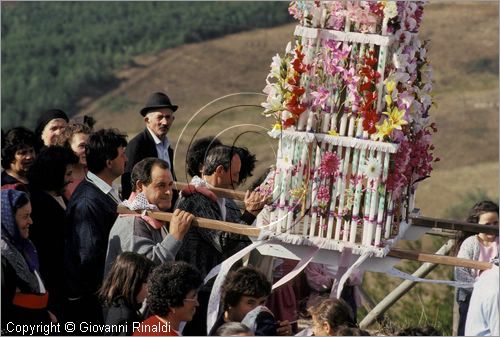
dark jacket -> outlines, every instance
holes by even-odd
[[[119,325],[127,327],[123,329],[119,328],[120,332],[110,333],[105,333],[105,335],[126,336],[132,336],[133,330],[134,322],[140,322],[144,319],[139,315],[138,308],[132,308],[127,304],[123,298],[119,298],[109,306],[103,306],[103,311],[104,321],[106,325],[113,326],[117,326]]]
[[[23,183],[10,175],[9,175],[5,170],[1,172],[1,186],[8,185],[21,184]]]
[[[131,180],[131,173],[134,165],[143,159],[150,157],[158,158],[158,154],[156,149],[156,145],[150,133],[146,127],[144,131],[135,136],[128,144],[126,148],[127,163],[126,164],[125,171],[121,178],[122,190],[122,200],[128,199],[132,191]],[[173,155],[173,151],[171,147],[169,147],[168,152],[171,165],[170,169],[172,174],[173,180],[176,181],[176,178],[174,170]],[[177,198],[177,194],[173,194],[175,198],[171,201],[173,206]]]
[[[13,301],[17,291],[23,294],[39,294],[40,290],[36,276],[30,272],[26,263],[15,263],[16,267],[27,270],[24,276],[28,275],[33,280],[27,280],[26,277],[19,275],[15,268],[6,256],[5,251],[2,249],[1,266],[1,309],[2,335],[9,333],[5,330],[8,322],[12,322],[16,324],[36,324],[49,323],[50,321],[47,308],[37,309],[32,309],[15,305]],[[24,258],[19,252],[19,262]],[[2,246],[7,245],[2,238]],[[13,332],[9,334],[17,334]]]
[[[117,217],[117,204],[112,197],[103,193],[96,185],[85,179],[76,189],[71,198],[66,210],[67,232],[65,244],[64,266],[68,297],[74,298],[84,296],[93,295],[98,289],[102,283],[109,233]]]
[[[45,192],[29,186],[29,188],[32,210],[31,216],[33,223],[30,227],[29,237],[34,244],[37,250],[39,259],[41,276],[49,293],[49,309],[60,318],[64,296],[63,292],[64,282],[63,264],[65,231],[65,211],[57,201],[52,196]]]
[[[183,260],[197,267],[204,278],[212,268],[250,243],[248,237],[241,235],[237,235],[220,231],[191,226],[188,232],[183,239],[183,243],[176,257],[176,260]],[[189,212],[198,217],[217,220],[222,220],[222,215],[219,205],[201,193],[196,193],[186,197],[181,197],[176,207]],[[239,209],[232,200],[226,198],[226,222],[243,223],[250,224],[255,218],[251,214],[246,212],[242,215]]]

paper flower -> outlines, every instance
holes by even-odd
[[[403,118],[405,114],[405,110],[399,110],[398,107],[393,107],[390,111],[386,111],[382,113],[388,116],[387,122],[395,129],[401,130],[401,126],[409,123]]]
[[[380,117],[379,113],[378,115],[375,109],[369,109],[371,110],[366,110],[363,115],[363,118],[364,116],[362,127],[363,125],[363,130],[367,131],[369,135],[373,134],[377,131],[376,127],[376,123],[379,121]]]
[[[312,103],[312,108],[315,109],[319,108],[324,109],[325,107],[326,102],[329,97],[330,93],[327,89],[323,87],[319,87],[316,91],[311,92],[310,94],[314,99]]]
[[[378,140],[383,141],[385,137],[391,136],[390,135],[394,129],[394,127],[389,123],[387,119],[385,119],[382,124],[376,125],[376,133],[372,135],[372,139],[374,140]]]
[[[380,175],[382,170],[381,165],[377,159],[375,158],[370,158],[370,159],[366,161],[363,172],[364,172],[364,174],[368,179],[373,180],[378,179]]]
[[[330,199],[330,193],[329,189],[325,186],[320,186],[317,193],[317,199],[320,207],[326,207]]]
[[[319,167],[319,172],[321,177],[323,178],[336,176],[338,173],[339,168],[340,164],[340,161],[335,152],[327,152],[323,154],[323,155],[321,163]]]

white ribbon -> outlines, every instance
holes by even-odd
[[[414,276],[403,272],[395,268],[390,268],[386,273],[393,276],[397,277],[414,282],[423,282],[428,283],[443,284],[460,288],[470,288],[474,287],[474,283],[454,281],[426,279]]]
[[[244,248],[232,256],[223,261],[222,263],[214,267],[207,275],[205,279],[205,283],[217,274],[217,276],[213,285],[209,300],[207,314],[207,335],[209,334],[218,316],[221,294],[221,287],[226,276],[233,264],[255,248],[270,242],[262,239],[257,241]]]
[[[372,256],[372,252],[368,250],[365,250],[361,255],[356,261],[356,262],[351,265],[348,270],[344,273],[340,279],[337,290],[336,297],[336,298],[340,298],[341,294],[343,288],[345,283],[352,273],[355,270],[368,258]],[[334,287],[332,287],[332,292],[330,296],[332,299],[333,297]]]
[[[281,286],[291,280],[307,267],[307,266],[313,259],[317,253],[322,247],[323,249],[322,245],[320,246],[310,246],[310,249],[308,254],[304,259],[303,257],[297,265],[296,265],[294,269],[284,276],[277,282],[272,286],[272,290],[273,290]]]

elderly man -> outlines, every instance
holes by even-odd
[[[162,159],[167,162],[173,177],[174,181],[176,180],[173,166],[173,151],[167,138],[167,134],[175,119],[174,112],[178,109],[178,105],[173,105],[167,95],[161,92],[155,92],[149,98],[145,106],[140,112],[144,119],[146,126],[144,131],[133,138],[128,145],[126,152],[128,158],[128,162],[121,180],[122,186],[122,198],[127,199],[132,191],[131,178],[131,172],[134,165],[144,158],[151,157]]]
[[[110,233],[105,268],[105,275],[107,274],[118,255],[125,251],[130,251],[142,254],[158,264],[169,261],[173,261],[182,243],[182,239],[189,229],[193,217],[190,213],[176,209],[168,230],[164,222],[145,216],[135,215],[118,217]],[[147,158],[142,160],[134,166],[131,177],[133,184],[133,191],[129,199],[122,204],[133,210],[144,209],[152,209],[165,211],[171,208],[173,180],[166,161],[156,158]]]
[[[67,206],[66,213],[67,228],[66,226],[64,257],[64,270],[67,289],[68,306],[65,312],[68,321],[79,322],[98,322],[102,320],[100,303],[97,298],[96,293],[102,282],[109,233],[113,224],[117,217],[116,207],[120,201],[117,190],[112,185],[113,181],[123,174],[126,160],[125,149],[127,142],[125,136],[112,129],[98,130],[89,137],[86,147],[86,158],[89,171],[84,179],[75,190]]]
[[[199,269],[203,277],[214,267],[243,247],[249,242],[248,237],[226,233],[220,231],[191,227],[186,235],[182,246],[177,255],[177,260],[182,260],[191,263]],[[198,217],[220,220],[230,222],[251,224],[262,208],[265,200],[259,193],[247,191],[245,198],[245,211],[243,215],[232,199],[218,198],[206,189],[199,189],[197,193],[182,196],[178,201],[177,208],[185,210]],[[203,168],[202,179],[206,182],[206,186],[231,189],[238,184],[241,167],[241,160],[235,148],[223,145],[219,145],[209,150]],[[206,313],[211,283],[201,289],[199,295],[200,307],[193,321],[186,326],[185,335],[204,335],[206,331]]]

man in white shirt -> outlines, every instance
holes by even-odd
[[[125,170],[121,180],[122,186],[122,198],[127,200],[132,190],[131,179],[130,175],[135,164],[147,157],[153,157],[161,159],[167,162],[174,181],[176,180],[173,164],[173,151],[167,136],[169,130],[175,119],[174,112],[178,109],[178,105],[173,105],[167,95],[161,92],[155,92],[149,98],[145,106],[140,112],[144,119],[146,127],[144,131],[135,136],[130,142],[127,147],[126,153],[128,160]],[[175,202],[177,195],[175,194],[173,199],[172,206]]]
[[[67,228],[65,237],[64,260],[64,274],[66,285],[66,296],[68,300],[64,312],[66,321],[102,323],[102,310],[96,294],[102,282],[109,233],[114,222],[117,217],[117,206],[120,201],[117,191],[111,184],[123,173],[126,161],[125,148],[127,144],[125,136],[112,129],[98,131],[90,135],[86,148],[86,158],[89,171],[86,177],[75,190],[67,206],[66,213]]]
[[[500,286],[499,281],[499,266],[494,264],[492,268],[483,272],[474,285],[474,287],[469,306],[465,329],[465,336],[500,336],[499,321],[499,290]],[[498,265],[498,258],[496,262]]]

